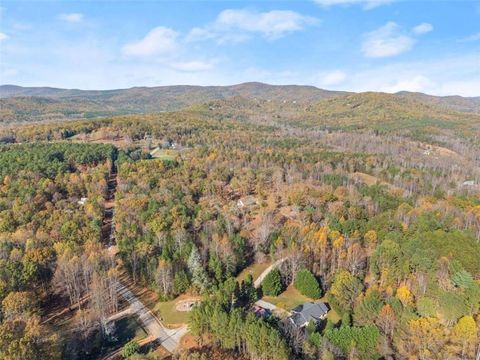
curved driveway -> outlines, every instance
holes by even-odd
[[[149,335],[155,340],[159,342],[162,346],[172,353],[175,351],[179,344],[181,338],[186,334],[188,330],[187,326],[183,326],[175,329],[167,329],[154,314],[124,285],[117,281],[117,291],[130,305],[131,311],[136,314]]]

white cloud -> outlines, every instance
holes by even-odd
[[[178,46],[176,41],[178,33],[168,27],[159,26],[147,33],[144,38],[138,41],[127,44],[123,46],[122,51],[124,55],[135,57],[148,57],[160,55],[170,55],[176,51]]]
[[[291,11],[274,10],[269,12],[259,13],[247,10],[224,10],[219,15],[216,22],[222,27],[233,29],[244,30],[250,32],[258,32],[270,37],[278,37],[290,32],[301,30],[306,24],[311,23],[313,19],[299,14],[295,12]]]
[[[191,29],[186,38],[187,41],[195,41],[206,40],[211,39],[216,37],[216,35],[210,30],[206,28],[196,27],[195,27]]]
[[[419,35],[427,33],[432,31],[433,30],[433,26],[429,23],[422,23],[416,26],[412,29],[413,33]]]
[[[378,29],[366,34],[365,39],[362,45],[362,49],[365,56],[375,58],[395,56],[410,50],[416,42],[416,40],[410,36],[402,32],[400,26],[394,22],[389,22]]]
[[[64,13],[66,14],[61,14],[58,16],[60,20],[70,23],[78,23],[82,22],[84,17],[83,14],[79,13]]]
[[[269,39],[276,39],[284,36],[289,33],[302,30],[307,26],[317,23],[318,20],[309,16],[305,16],[293,11],[283,10],[274,10],[266,12],[260,12],[249,9],[225,9],[217,17],[214,22],[204,27],[199,27],[193,28],[187,36],[187,41],[195,41],[206,40],[216,38],[221,42],[230,41],[242,41],[247,39],[251,35],[257,33]]]
[[[386,85],[382,87],[382,91],[393,93],[401,91],[422,92],[433,87],[435,85],[433,81],[427,77],[423,75],[414,75],[408,78],[398,80],[390,84],[386,84]]]
[[[314,2],[322,6],[326,7],[338,5],[351,5],[358,4],[363,5],[363,8],[367,10],[372,9],[376,7],[394,2],[396,0],[314,0]]]
[[[178,62],[172,62],[170,66],[173,69],[187,72],[191,72],[204,71],[209,70],[213,68],[215,64],[215,61],[207,62],[208,61],[192,60],[194,61]]]
[[[463,39],[458,40],[461,42],[470,42],[479,41],[480,39],[480,32],[477,33],[473,34],[463,38]]]
[[[330,86],[337,85],[344,82],[346,80],[347,76],[345,72],[339,70],[335,70],[322,75],[321,78],[321,82],[322,86]]]
[[[2,32],[0,32],[0,41],[6,40],[10,37],[9,36]]]
[[[377,66],[356,72],[350,71],[348,80],[341,85],[345,90],[358,91],[373,91],[396,92],[404,90],[422,92],[430,94],[443,96],[447,95],[480,96],[480,70],[478,66],[478,53],[446,56],[439,58],[424,59],[420,61],[399,62],[381,66]]]

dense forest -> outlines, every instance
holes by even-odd
[[[0,147],[0,168],[2,180],[0,194],[0,242],[1,246],[0,267],[0,296],[2,307],[2,321],[0,329],[0,359],[58,359],[61,352],[60,341],[61,333],[43,323],[42,319],[51,304],[52,297],[56,291],[68,297],[70,306],[78,307],[78,317],[88,327],[86,314],[82,314],[84,294],[96,286],[97,274],[105,274],[112,269],[112,262],[99,244],[104,196],[106,189],[106,177],[116,152],[114,147],[107,145],[69,144],[25,144]],[[80,205],[81,198],[89,199],[85,204]]]
[[[369,94],[327,99],[304,110],[289,105],[280,116],[266,100],[258,111],[242,99],[220,100],[169,113],[120,116],[101,119],[4,127],[0,132],[0,253],[0,359],[86,359],[105,334],[104,320],[123,304],[115,289],[119,277],[128,278],[135,287],[155,292],[155,303],[164,304],[186,295],[198,300],[188,315],[189,333],[196,345],[171,355],[179,359],[229,358],[264,359],[475,359],[480,350],[480,173],[479,114],[461,114],[428,105],[411,108],[411,101],[397,102],[388,97]],[[291,293],[299,298],[325,302],[330,310],[326,319],[302,328],[293,327],[289,317]],[[108,190],[107,181],[114,168],[118,169],[113,232],[116,243],[116,256],[102,240],[102,222]],[[257,265],[279,263],[257,288],[251,275],[241,275]],[[125,359],[157,359],[158,353],[147,354],[132,342],[123,347]],[[260,317],[255,309],[258,299],[275,303],[281,310]],[[69,310],[70,321],[52,323],[63,302]]]

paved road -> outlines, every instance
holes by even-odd
[[[254,286],[257,288],[259,288],[265,277],[275,268],[276,268],[286,260],[287,259],[286,257],[276,261],[261,273],[259,277],[254,281]]]
[[[174,329],[169,329],[163,326],[157,317],[125,286],[119,282],[117,284],[117,291],[130,305],[132,312],[137,315],[147,332],[153,339],[159,341],[162,346],[172,353],[175,351],[179,344],[180,340],[188,331],[187,326]]]
[[[188,332],[187,325],[176,329],[169,329],[163,326],[159,319],[124,285],[118,280],[116,286],[118,292],[130,305],[127,311],[138,316],[140,321],[153,341],[157,341],[172,354],[176,349],[182,336]],[[102,232],[102,239],[105,245],[111,253],[116,253],[115,228],[114,230],[115,218],[115,202],[114,202],[117,185],[117,169],[114,163],[108,182],[108,189],[106,198]],[[119,316],[126,314],[117,314]]]

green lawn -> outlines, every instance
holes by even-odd
[[[262,299],[273,304],[282,309],[289,311],[297,306],[306,302],[321,301],[327,304],[329,303],[325,296],[318,300],[314,300],[303,295],[291,284],[284,292],[279,295],[275,297],[269,296],[264,296]],[[338,323],[342,318],[337,314],[335,310],[331,309],[328,313],[327,318],[334,323]]]
[[[120,342],[125,343],[133,339],[139,341],[147,337],[147,333],[138,321],[134,316],[128,316],[130,317],[123,318],[119,320],[115,323],[116,329],[116,334]]]
[[[284,292],[279,295],[275,297],[269,296],[264,296],[262,299],[273,304],[279,307],[288,311],[292,310],[295,307],[306,302],[314,301],[312,299],[307,297],[303,295],[296,289],[291,284]]]
[[[336,310],[330,309],[327,316],[327,319],[336,324],[337,323],[341,320],[341,316],[335,311]],[[320,301],[321,301],[327,304],[328,304],[328,301],[325,296],[320,299]]]
[[[167,149],[160,149],[156,151],[155,151],[152,156],[153,158],[162,160],[166,161],[168,160],[173,161],[178,153],[178,151],[177,150]]]
[[[240,282],[246,279],[247,275],[250,274],[252,275],[254,280],[256,280],[260,275],[260,274],[272,263],[269,262],[265,263],[256,263],[249,266],[242,271],[237,277],[237,281]]]
[[[163,302],[159,302],[154,306],[153,311],[157,317],[167,325],[172,325],[183,324],[188,322],[188,316],[189,312],[178,311],[174,308],[179,298],[175,299],[170,301]]]

